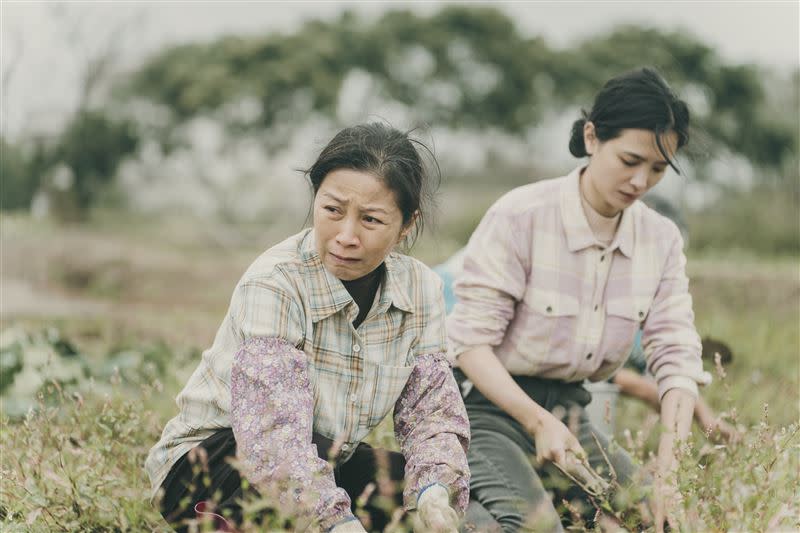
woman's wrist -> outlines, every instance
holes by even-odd
[[[529,406],[525,408],[522,415],[517,419],[521,424],[530,434],[535,436],[541,429],[544,425],[545,417],[551,414],[535,402],[531,401]]]

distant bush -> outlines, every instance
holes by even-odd
[[[30,207],[31,200],[38,184],[31,176],[29,161],[22,149],[18,146],[10,143],[0,137],[0,209],[4,210],[19,209],[26,209]]]
[[[797,216],[800,205],[800,192],[796,187],[759,185],[749,191],[727,191],[713,204],[699,211],[690,213],[687,217],[691,235],[689,245],[693,251],[703,251],[737,249],[749,250],[756,253],[772,255],[800,255],[800,221]]]
[[[69,169],[73,177],[72,183],[62,187],[73,199],[80,213],[84,213],[92,204],[97,195],[113,180],[118,166],[123,158],[134,151],[138,144],[138,137],[135,126],[130,122],[116,120],[99,111],[85,111],[76,115],[61,135],[56,145],[52,148],[51,159],[53,166],[64,165]]]
[[[25,139],[12,143],[0,137],[0,210],[30,209],[38,196],[46,197],[44,211],[61,219],[81,219],[113,180],[121,160],[136,150],[139,142],[139,135],[133,122],[110,117],[105,111],[89,110],[76,113],[70,120],[62,132],[53,138],[41,138]]]

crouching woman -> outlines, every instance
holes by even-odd
[[[290,516],[296,530],[355,532],[382,528],[391,518],[374,500],[404,483],[403,494],[389,494],[407,509],[416,509],[420,530],[454,532],[468,500],[469,474],[466,458],[469,436],[468,418],[446,356],[442,288],[438,277],[419,261],[396,252],[395,247],[422,229],[423,210],[432,189],[419,145],[406,134],[378,123],[346,128],[333,138],[307,173],[314,193],[312,227],[265,251],[248,269],[235,288],[228,311],[212,344],[177,399],[179,414],[169,421],[145,463],[163,517],[179,531],[202,510],[212,509],[230,527],[242,523],[242,499],[252,491],[272,505],[261,517]],[[379,450],[361,442],[393,410],[395,433],[402,453]],[[364,524],[354,515],[354,500],[362,495],[366,498]],[[369,486],[379,487],[370,499]]]

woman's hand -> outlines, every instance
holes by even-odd
[[[424,491],[420,497],[417,506],[416,520],[414,526],[415,532],[422,533],[457,533],[459,521],[458,515],[449,503],[449,495],[447,489],[440,485],[433,485]]]
[[[661,401],[661,420],[664,427],[659,444],[656,476],[652,506],[656,532],[663,533],[663,525],[665,520],[669,522],[671,529],[678,531],[674,516],[680,497],[676,480],[677,463],[674,447],[676,442],[684,441],[688,437],[691,426],[695,404],[695,396],[684,389],[674,388],[667,391]]]
[[[358,519],[357,519],[344,522],[334,527],[330,531],[330,533],[366,533],[366,530]]]
[[[731,444],[738,444],[742,439],[742,433],[737,430],[734,426],[721,419],[716,419],[713,424],[705,429],[710,432],[710,438],[716,442],[720,441]]]
[[[705,434],[713,442],[724,442],[734,444],[740,441],[742,437],[741,433],[733,426],[717,416],[708,404],[704,401],[702,397],[698,396],[695,406],[695,418]]]
[[[549,412],[543,411],[539,416],[536,424],[527,430],[534,436],[536,451],[536,462],[541,465],[545,462],[552,462],[568,472],[572,473],[575,468],[576,458],[580,463],[586,456],[577,439],[561,421]]]
[[[699,422],[704,432],[712,442],[735,444],[739,442],[742,438],[742,434],[733,426],[720,418],[712,418],[708,420],[702,420]]]

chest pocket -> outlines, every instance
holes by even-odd
[[[606,358],[613,361],[622,363],[630,354],[636,334],[647,315],[649,309],[643,303],[632,298],[624,298],[609,299],[606,304],[606,321],[604,331],[604,337],[606,349]]]
[[[553,291],[532,288],[526,293],[525,300],[526,305],[540,314],[545,317],[577,316],[579,309],[578,300],[572,296]]]
[[[553,291],[529,288],[523,301],[518,305],[514,323],[514,344],[516,345],[508,362],[508,370],[528,373],[533,370],[546,370],[550,368],[563,366],[569,358],[569,348],[574,337],[579,310],[578,300],[572,296]]]
[[[366,385],[364,402],[368,404],[362,406],[360,424],[370,429],[379,424],[387,414],[391,411],[406,385],[414,368],[413,363],[413,355],[409,355],[412,366],[394,366],[364,361],[364,377]]]

